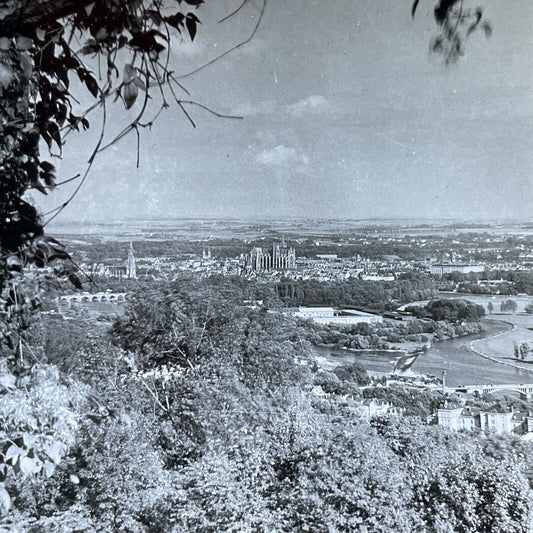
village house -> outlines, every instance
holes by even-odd
[[[525,434],[533,432],[533,414],[525,412],[516,412],[511,409],[507,411],[502,411],[500,407],[493,406],[487,410],[483,410],[470,407],[464,407],[442,408],[437,410],[437,424],[453,430],[466,430],[477,429],[499,433],[510,433]]]

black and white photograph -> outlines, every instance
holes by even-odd
[[[0,533],[533,533],[533,2],[529,0],[0,0]]]

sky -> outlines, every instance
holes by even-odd
[[[490,40],[478,31],[467,42],[465,55],[454,65],[445,66],[440,56],[429,54],[429,43],[437,31],[433,16],[434,0],[421,0],[415,19],[410,18],[411,0],[268,0],[258,31],[249,43],[197,73],[181,80],[192,96],[183,95],[222,113],[242,116],[243,120],[218,118],[197,107],[187,107],[197,127],[193,128],[176,105],[160,116],[152,128],[141,132],[140,167],[136,168],[136,137],[132,134],[100,154],[80,192],[56,220],[97,221],[135,217],[168,217],[449,218],[476,220],[531,217],[533,198],[533,1],[477,0],[494,30]],[[203,24],[194,43],[174,39],[172,68],[177,75],[186,74],[248,37],[257,21],[262,0],[251,0],[239,13],[224,23],[216,22],[241,4],[240,0],[209,0],[197,13]],[[91,115],[92,132],[69,135],[61,162],[57,160],[60,181],[82,172],[97,137],[100,115]],[[133,115],[140,102],[127,112],[119,101],[110,107],[105,136],[110,140]],[[43,198],[33,196],[45,212],[69,198],[74,182]]]

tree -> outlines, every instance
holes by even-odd
[[[521,360],[525,360],[530,350],[530,346],[526,343],[521,343],[519,347],[519,352],[520,358]]]
[[[501,302],[500,307],[501,312],[506,312],[515,313],[517,309],[517,304],[514,300],[508,299],[506,300]]]

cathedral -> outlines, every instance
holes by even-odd
[[[283,270],[296,269],[296,253],[293,247],[288,248],[284,240],[280,243],[274,243],[271,250],[258,247],[254,247],[246,257],[245,268],[249,270],[258,271]]]

